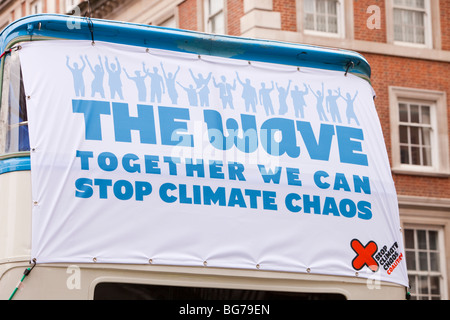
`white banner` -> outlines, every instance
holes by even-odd
[[[32,255],[39,262],[154,264],[240,268],[365,277],[377,275],[379,279],[408,285],[396,195],[380,124],[373,102],[373,90],[368,82],[355,76],[338,72],[190,54],[97,42],[93,47],[89,41],[45,41],[23,44],[20,54],[29,118],[33,198]]]

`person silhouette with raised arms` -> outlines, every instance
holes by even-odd
[[[158,103],[160,103],[162,94],[165,93],[165,88],[163,78],[159,75],[157,67],[153,67],[153,73],[149,72],[149,71],[150,70],[145,68],[145,63],[143,63],[143,70],[145,74],[151,78],[151,102],[155,102],[155,98],[156,98]]]
[[[327,110],[331,115],[333,123],[337,121],[336,120],[340,123],[341,123],[341,119],[337,103],[337,99],[339,98],[339,94],[337,91],[337,95],[333,95],[331,88],[329,91],[328,89],[328,95],[326,98],[326,102]]]
[[[129,75],[125,68],[124,67],[124,72],[128,79],[134,81],[138,92],[138,98],[140,102],[145,102],[146,100],[147,92],[145,82],[146,75],[142,75],[140,70],[136,70],[135,72],[135,76],[133,77]]]
[[[191,107],[192,106],[197,107],[198,105],[198,99],[196,87],[195,89],[191,83],[189,86],[190,87],[185,87],[179,83],[177,80],[177,84],[185,90],[187,94],[189,103]]]
[[[351,121],[353,118],[358,126],[360,125],[360,124],[356,115],[354,111],[354,102],[358,94],[358,89],[356,92],[353,98],[351,97],[350,93],[346,93],[346,97],[343,97],[341,94],[340,89],[339,87],[338,92],[339,96],[345,100],[347,104],[346,113],[348,123],[349,125]]]
[[[272,80],[272,87],[270,88],[266,88],[265,83],[261,82],[261,87],[259,91],[259,101],[261,105],[265,108],[266,115],[268,116],[269,114],[273,115],[274,113],[272,102],[270,95],[271,92],[274,88],[274,83]]]
[[[306,107],[306,103],[304,99],[304,96],[308,94],[309,90],[305,83],[304,86],[305,90],[304,91],[300,91],[297,85],[293,88],[295,89],[291,91],[291,96],[293,103],[294,107],[295,115],[298,119],[300,113],[300,118],[304,118],[304,109],[302,108]]]
[[[121,72],[121,68],[120,63],[117,57],[115,58],[116,62],[116,64],[113,63],[109,64],[108,57],[105,57],[105,61],[106,71],[108,72],[109,78],[108,85],[109,83],[111,95],[111,99],[115,99],[116,93],[117,93],[120,99],[123,100],[122,87],[122,83],[120,78]]]
[[[252,86],[250,80],[247,78],[244,83],[240,78],[238,72],[236,72],[237,79],[243,88],[242,94],[242,98],[244,99],[245,104],[246,112],[249,112],[251,106],[253,112],[256,112],[256,106],[258,98],[257,97],[256,89]]]
[[[204,106],[209,107],[209,97],[210,91],[208,87],[208,84],[211,78],[212,74],[212,72],[211,71],[205,79],[202,74],[198,72],[198,77],[195,77],[195,76],[190,68],[189,70],[191,76],[196,84],[197,88],[198,90],[199,88],[198,94],[200,102],[200,106]]]
[[[180,69],[180,65],[178,67],[174,74],[170,71],[167,75],[164,68],[164,67],[162,63],[160,63],[165,81],[167,89],[168,94],[171,100],[172,104],[177,104],[178,98],[178,94],[175,83],[177,75]]]
[[[287,102],[286,102],[289,91],[290,86],[292,81],[290,79],[286,88],[280,86],[279,88],[278,83],[276,83],[276,87],[278,91],[279,94],[278,95],[280,108],[279,109],[279,115],[283,115],[287,113],[288,109]]]
[[[328,120],[324,111],[323,105],[324,95],[324,85],[322,82],[322,90],[323,91],[317,90],[316,94],[314,91],[309,85],[309,87],[311,91],[316,98],[317,102],[317,104],[316,106],[319,117],[321,121],[328,121]]]
[[[216,83],[216,81],[214,77],[213,78],[214,87],[219,88],[219,92],[220,98],[222,101],[223,108],[224,110],[228,104],[232,110],[233,109],[234,109],[232,93],[236,88],[236,79],[234,79],[233,85],[230,84],[226,82],[226,78],[225,76],[221,76],[221,78],[222,82],[218,83]]]
[[[80,55],[81,60],[83,64],[81,68],[79,66],[77,62],[73,63],[73,67],[70,66],[69,61],[69,56],[67,56],[66,64],[69,69],[72,73],[73,77],[75,94],[78,98],[79,96],[84,97],[85,95],[85,85],[83,75],[84,70],[86,66],[86,63],[83,57],[83,56]]]
[[[103,85],[104,74],[105,72],[102,63],[100,55],[98,56],[99,60],[99,64],[97,65],[93,68],[88,59],[87,55],[85,55],[85,58],[88,65],[90,69],[94,76],[94,78],[91,84],[91,97],[94,97],[96,93],[100,94],[102,98],[105,98],[104,90]]]

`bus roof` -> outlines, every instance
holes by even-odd
[[[95,19],[89,19],[84,17],[53,14],[39,14],[21,18],[8,25],[1,33],[0,40],[2,53],[18,41],[38,40],[47,38],[54,39],[89,40],[109,42],[143,47],[163,49],[201,55],[212,55],[230,58],[306,67],[348,72],[369,80],[371,72],[370,66],[365,58],[358,53],[352,51],[276,41],[204,33],[192,31],[124,22]]]

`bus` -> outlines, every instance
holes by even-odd
[[[364,56],[352,51],[259,39],[251,39],[130,23],[52,14],[40,14],[17,19],[1,32],[0,183],[0,298],[5,299],[50,299],[87,300],[136,299],[166,300],[179,299],[251,300],[406,299],[408,286],[396,195],[370,80],[370,67]]]

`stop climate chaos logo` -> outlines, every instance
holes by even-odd
[[[351,242],[351,247],[356,254],[356,255],[352,261],[352,265],[355,270],[360,270],[366,265],[371,271],[375,272],[379,270],[380,266],[390,275],[398,265],[403,258],[403,254],[398,250],[398,243],[394,242],[389,248],[385,245],[379,250],[377,244],[373,241],[369,241],[365,246],[357,239],[353,239]]]

